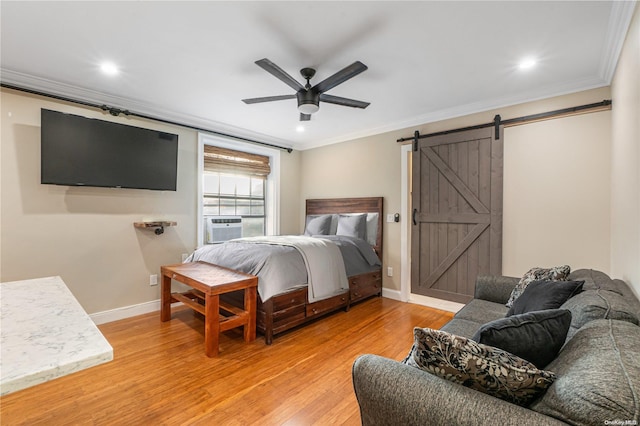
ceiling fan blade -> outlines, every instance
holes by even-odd
[[[323,93],[368,69],[368,67],[361,62],[357,61],[352,64],[339,71],[316,85],[311,89],[317,91],[317,93]]]
[[[339,105],[352,107],[357,108],[361,108],[363,109],[370,105],[370,103],[341,97],[334,96],[326,94],[321,94],[319,97],[320,101]]]
[[[311,119],[311,115],[309,114],[300,113],[300,121],[310,121]]]
[[[275,101],[291,99],[295,99],[296,95],[294,94],[290,94],[292,95],[285,95],[275,96],[263,97],[255,98],[243,99],[242,101],[246,103],[247,104],[251,104],[258,103]]]
[[[259,66],[274,76],[279,79],[292,88],[297,91],[305,88],[300,83],[287,73],[268,59],[265,58],[254,62]]]

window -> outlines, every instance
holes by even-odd
[[[277,235],[278,212],[277,207],[279,183],[279,150],[236,141],[232,141],[209,135],[199,134],[199,170],[198,191],[199,195],[198,222],[198,247],[206,243],[205,217],[216,216],[242,216],[242,236]]]
[[[203,215],[242,216],[242,235],[245,237],[265,235],[266,224],[265,205],[265,177],[215,172],[205,170],[203,178]]]

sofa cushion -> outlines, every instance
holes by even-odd
[[[552,384],[555,377],[554,373],[537,369],[533,364],[506,351],[477,343],[469,339],[439,330],[414,328],[414,344],[411,352],[403,362],[408,365],[416,367],[442,378],[520,405],[527,405],[542,393]]]
[[[471,338],[483,324],[479,322],[471,320],[458,318],[454,317],[454,318],[442,327],[440,329],[449,333],[468,338]]]
[[[570,272],[570,268],[567,264],[562,266],[560,266],[549,268],[544,268],[536,267],[532,268],[528,271],[523,276],[513,290],[506,304],[506,306],[510,308],[515,300],[522,294],[528,285],[532,282],[540,280],[551,280],[553,281],[566,280]]]
[[[565,346],[555,360],[546,367],[557,373],[557,379],[542,398],[531,405],[531,409],[571,424],[585,424],[604,425],[614,421],[637,420],[640,412],[640,338],[640,327],[627,322],[612,320],[595,320],[582,327]]]
[[[570,338],[582,327],[589,322],[598,319],[612,319],[626,321],[638,325],[640,321],[634,302],[638,300],[634,298],[625,297],[614,291],[602,290],[588,290],[580,293],[571,298],[564,303],[560,308],[570,310],[572,314],[572,320],[568,338]]]
[[[507,316],[515,315],[533,311],[549,309],[557,309],[571,297],[580,292],[584,283],[583,281],[534,281],[528,285],[524,292],[515,301],[507,313]]]
[[[607,274],[601,271],[590,269],[580,269],[571,272],[567,280],[581,280],[585,282],[583,289],[588,290],[600,289],[611,290],[617,286]],[[625,286],[624,282],[622,282]]]
[[[473,299],[462,308],[455,316],[456,319],[465,319],[480,323],[480,325],[497,319],[504,318],[508,312],[508,308],[501,304],[480,299]]]
[[[571,312],[567,310],[555,309],[551,310],[535,311],[508,317],[490,322],[482,326],[472,338],[475,342],[502,349],[533,363],[539,368],[543,368],[553,360],[564,344],[571,321]]]

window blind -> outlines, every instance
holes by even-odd
[[[264,177],[268,176],[271,170],[268,156],[243,152],[209,145],[204,145],[204,171],[230,173]]]

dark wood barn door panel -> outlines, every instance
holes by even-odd
[[[478,275],[500,274],[502,266],[502,136],[496,141],[494,128],[486,128],[421,139],[412,159],[412,205],[413,209],[412,244],[412,293],[463,303],[467,302],[473,297],[475,280]]]

